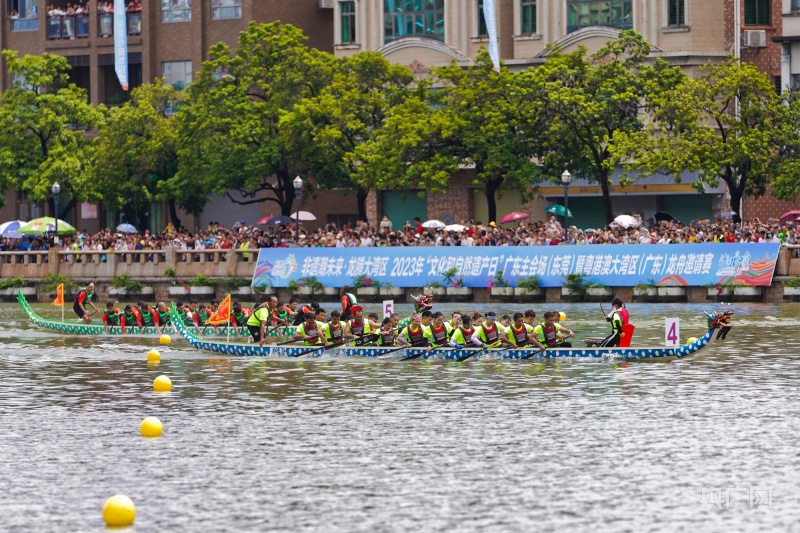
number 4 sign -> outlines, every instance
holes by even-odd
[[[666,340],[665,344],[668,346],[678,346],[680,343],[680,318],[666,318],[665,321],[665,330]]]

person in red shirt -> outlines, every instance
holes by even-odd
[[[111,326],[116,326],[120,325],[120,315],[122,314],[119,308],[114,307],[113,302],[107,302],[105,311],[101,315],[104,326],[105,333],[108,333],[108,328]]]
[[[126,334],[125,327],[127,326],[131,327],[138,326],[140,334],[142,332],[141,321],[141,317],[131,305],[126,305],[123,311],[119,316],[120,324],[123,334]]]

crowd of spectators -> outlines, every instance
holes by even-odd
[[[781,224],[775,220],[734,223],[729,220],[705,220],[682,224],[676,221],[658,222],[650,219],[640,227],[625,228],[613,225],[599,228],[580,229],[574,226],[569,227],[565,236],[560,221],[554,216],[546,221],[524,221],[504,227],[494,223],[464,222],[460,231],[424,228],[419,217],[396,231],[386,216],[376,228],[361,220],[353,226],[330,224],[315,230],[306,230],[301,226],[297,237],[294,225],[272,227],[248,226],[243,220],[228,228],[216,222],[210,223],[205,229],[192,231],[169,224],[161,233],[151,233],[123,234],[108,228],[92,235],[85,230],[70,236],[63,236],[58,245],[60,249],[78,252],[111,250],[149,252],[171,248],[183,250],[219,250],[294,247],[372,247],[395,246],[526,246],[624,244],[665,244],[719,242],[769,242],[800,246],[800,226],[793,223]],[[14,239],[6,238],[0,241],[0,251],[21,251],[46,250],[53,246],[52,236]]]

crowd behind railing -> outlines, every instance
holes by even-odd
[[[91,13],[90,4],[77,3],[67,3],[65,8],[51,4],[47,10],[47,34],[49,40],[68,40],[89,38],[89,17]],[[98,37],[113,37],[113,21],[114,7],[112,1],[98,1],[96,10],[98,19]],[[137,1],[129,1],[126,6],[127,28],[128,35],[140,35],[142,26],[141,3]],[[20,17],[16,12],[12,12],[10,18],[14,19]]]
[[[160,262],[156,251],[172,248],[181,251],[180,261],[200,261],[200,254],[191,251],[219,251],[221,260],[226,260],[225,253],[230,250],[248,251],[261,248],[312,247],[457,246],[533,246],[623,244],[662,244],[724,242],[730,243],[769,242],[800,248],[800,226],[793,222],[784,224],[776,220],[733,222],[729,220],[700,220],[685,224],[675,221],[648,221],[641,227],[626,228],[614,225],[581,229],[571,225],[565,233],[559,220],[555,216],[546,221],[521,222],[505,227],[492,223],[485,225],[480,222],[466,221],[462,224],[439,229],[426,229],[419,218],[405,223],[401,229],[395,229],[387,216],[375,228],[364,222],[340,226],[332,223],[315,230],[307,230],[301,225],[297,235],[295,225],[267,226],[247,225],[243,220],[229,228],[214,221],[204,229],[190,231],[183,227],[175,228],[171,223],[160,233],[145,232],[132,234],[121,233],[109,228],[92,234],[84,230],[73,235],[61,236],[57,245],[52,236],[4,238],[0,242],[0,251],[26,252],[48,250],[54,246],[61,251],[75,254],[62,254],[62,261],[73,261],[79,252],[135,252],[134,261]]]

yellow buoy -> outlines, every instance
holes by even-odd
[[[164,375],[159,375],[154,381],[153,386],[155,392],[170,392],[172,385],[170,378]]]
[[[147,437],[158,437],[162,435],[163,430],[163,426],[160,420],[156,417],[146,417],[142,422],[140,426],[140,431],[142,436]]]
[[[165,345],[167,345],[171,343],[171,338],[169,335],[165,334],[164,334],[160,336],[160,344]]]
[[[686,344],[691,344],[697,341],[698,339],[695,337],[691,337],[687,339]]]
[[[120,526],[129,526],[133,524],[135,517],[135,507],[133,501],[128,497],[124,495],[118,494],[107,499],[103,507],[103,518],[107,526],[115,527]]]
[[[559,321],[564,321],[568,318],[567,317],[566,313],[562,312],[559,312]]]
[[[152,349],[147,353],[147,358],[149,362],[155,362],[160,361],[161,357],[161,355],[159,351],[154,349]]]

